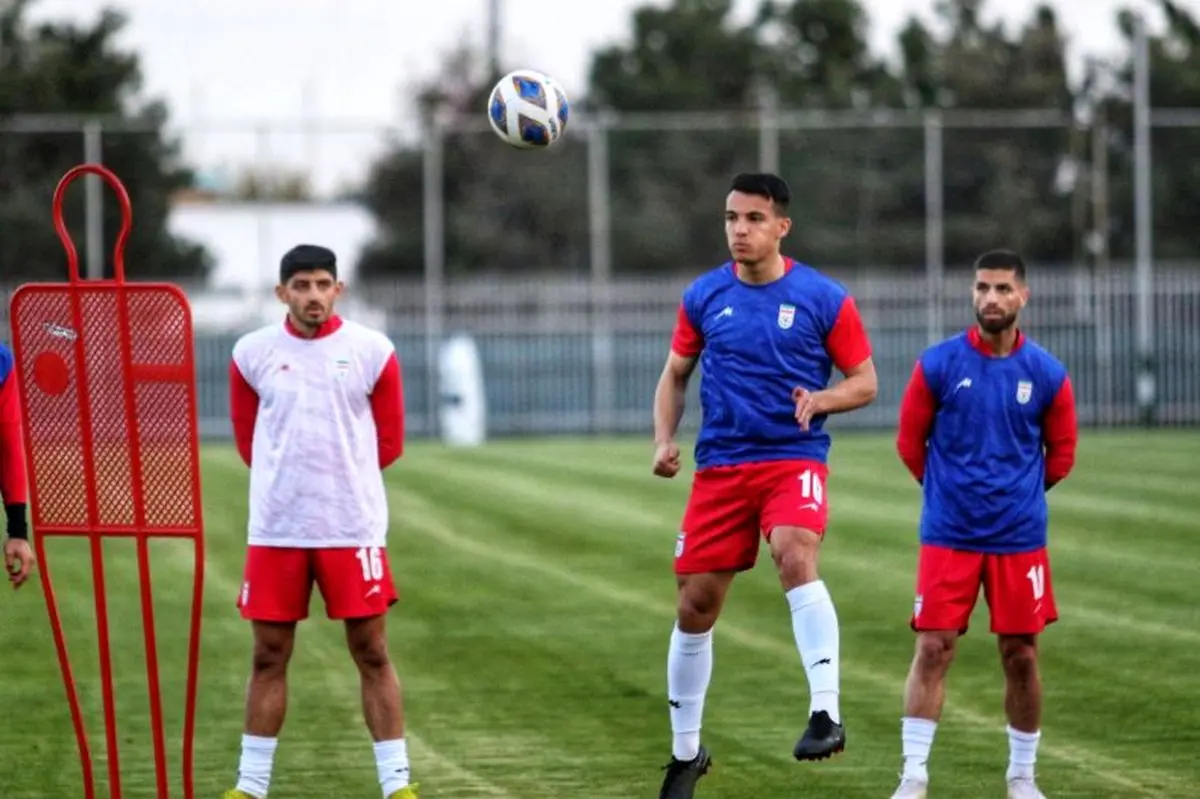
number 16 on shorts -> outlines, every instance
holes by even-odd
[[[363,547],[356,550],[355,555],[362,569],[362,578],[364,583],[378,582],[383,579],[385,573],[382,550],[378,547]]]
[[[800,485],[801,497],[803,501],[801,508],[816,511],[824,504],[824,486],[821,476],[810,469],[806,469],[798,478]]]

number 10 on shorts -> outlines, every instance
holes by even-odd
[[[364,547],[356,550],[355,554],[362,569],[363,582],[379,582],[383,577],[383,564],[381,547]]]

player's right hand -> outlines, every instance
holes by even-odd
[[[665,478],[672,478],[679,472],[681,467],[679,446],[673,442],[657,444],[654,458],[653,469],[654,475]]]
[[[27,540],[21,539],[8,539],[4,546],[4,555],[6,567],[15,590],[25,583],[32,571],[35,559],[32,548]]]

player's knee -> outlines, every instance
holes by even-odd
[[[1036,644],[1031,636],[1002,636],[999,643],[1001,659],[1005,673],[1012,679],[1022,681],[1030,679],[1037,673],[1037,653]]]
[[[790,585],[801,585],[817,579],[817,565],[821,538],[816,533],[798,527],[778,527],[771,532],[770,543],[772,557],[783,581]]]
[[[255,676],[259,678],[268,678],[282,675],[286,670],[292,651],[291,642],[273,639],[256,641],[253,649],[252,660],[252,668]]]
[[[918,637],[916,650],[916,666],[917,670],[927,675],[933,675],[944,674],[948,669],[955,655],[956,639],[956,634],[935,632],[923,632]]]
[[[714,626],[720,611],[722,595],[716,588],[700,584],[689,584],[681,587],[678,598],[677,613],[679,628],[685,632],[695,634],[706,632]]]
[[[385,639],[381,636],[373,636],[352,641],[350,645],[351,656],[361,672],[365,674],[376,673],[386,670],[390,664],[390,657]]]

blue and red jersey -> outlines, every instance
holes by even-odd
[[[26,468],[22,438],[20,405],[15,375],[15,361],[10,349],[0,343],[0,498],[9,510],[9,532],[24,529],[24,509],[28,495]],[[20,512],[20,522],[15,522],[11,515]]]
[[[798,386],[815,392],[827,388],[834,366],[845,373],[871,356],[870,342],[852,296],[844,286],[809,266],[787,259],[783,277],[768,284],[750,284],[739,279],[734,262],[727,263],[698,277],[684,292],[671,345],[678,356],[699,358],[702,421],[695,448],[696,468],[785,460],[826,462],[830,445],[824,416],[814,417],[807,432],[800,429],[795,419],[792,392]]]
[[[997,356],[975,327],[927,349],[916,363],[901,403],[897,447],[902,460],[924,489],[919,533],[922,543],[978,552],[1009,553],[1034,551],[1046,546],[1048,514],[1046,490],[1066,477],[1073,467],[1078,434],[1073,390],[1066,367],[1040,345],[1019,333],[1013,349],[1007,356]]]

